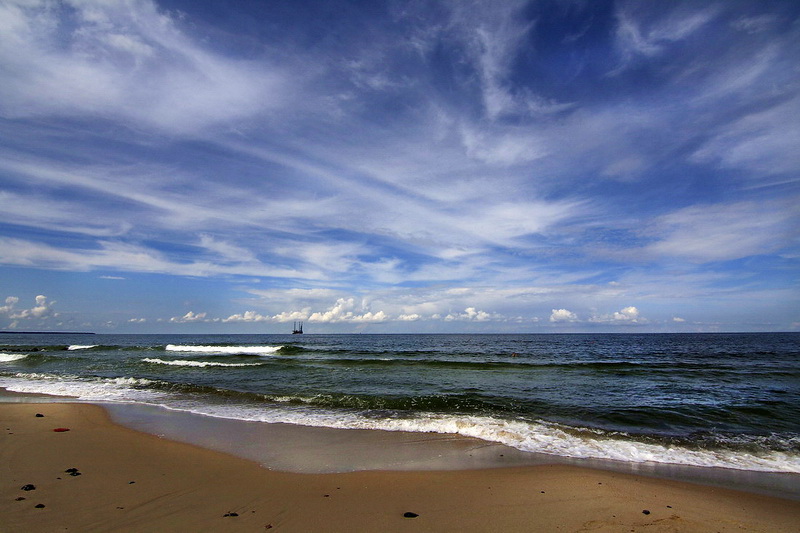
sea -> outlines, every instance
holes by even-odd
[[[147,405],[216,418],[344,429],[360,429],[460,435],[552,457],[607,460],[629,463],[656,463],[791,474],[800,474],[800,333],[642,334],[452,334],[154,335],[1,333],[0,338],[0,386],[12,392],[47,394],[91,402]]]

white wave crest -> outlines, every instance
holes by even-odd
[[[277,353],[283,346],[228,346],[178,345],[168,344],[165,349],[168,351],[187,352],[221,354],[236,354],[259,355],[267,355]]]
[[[0,386],[12,392],[43,394],[70,397],[88,401],[111,401],[161,404],[165,398],[166,393],[146,388],[137,388],[147,386],[155,382],[147,379],[129,377],[107,378],[81,378],[77,376],[64,375],[60,376],[38,373],[18,373],[13,376],[7,377],[0,377]]]
[[[0,363],[5,362],[11,362],[19,360],[26,358],[28,354],[18,354],[4,353],[0,353]]]
[[[183,360],[169,360],[169,361],[156,358],[143,358],[142,362],[175,366],[206,367],[233,367],[256,366],[260,365],[262,363],[232,363],[210,362]]]
[[[98,346],[99,345],[71,345],[67,347],[67,350],[73,351],[74,350],[81,350],[94,348]]]

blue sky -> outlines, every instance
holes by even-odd
[[[646,2],[562,1],[302,1],[2,0],[0,12],[0,329],[117,332],[288,332],[294,320],[304,320],[307,332],[767,331],[800,329],[800,245],[800,3],[788,1]]]

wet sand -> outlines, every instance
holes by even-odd
[[[800,520],[800,502],[706,486],[562,465],[545,465],[474,470],[426,471],[365,471],[325,474],[273,472],[249,460],[132,430],[113,423],[104,409],[93,405],[61,403],[0,403],[0,531],[11,531],[431,531],[796,531]]]

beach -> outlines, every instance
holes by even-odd
[[[557,464],[471,470],[369,471],[317,474],[277,472],[245,459],[144,433],[115,424],[100,405],[60,403],[0,403],[2,430],[0,449],[0,512],[3,531],[523,531],[796,531],[800,518],[800,502],[716,487]]]

